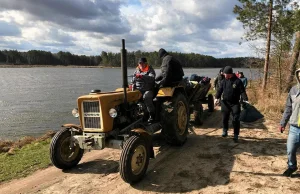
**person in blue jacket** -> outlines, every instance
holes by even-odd
[[[244,86],[245,90],[247,87],[247,79],[244,75],[243,72],[239,72],[239,78],[242,82]]]

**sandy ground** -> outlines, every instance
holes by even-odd
[[[248,124],[242,123],[239,143],[234,143],[232,139],[232,129],[228,138],[221,138],[221,114],[219,109],[208,116],[203,125],[198,127],[192,126],[188,137],[188,141],[181,147],[172,147],[165,144],[159,133],[155,138],[155,149],[156,159],[151,159],[146,175],[142,181],[134,185],[129,185],[122,180],[118,172],[118,162],[120,154],[120,150],[107,149],[100,151],[92,151],[85,154],[80,164],[74,169],[64,172],[54,167],[50,167],[46,169],[39,171],[28,177],[16,180],[0,185],[0,193],[57,193],[61,194],[66,193],[126,193],[130,194],[139,193],[298,193],[300,188],[300,174],[296,174],[291,178],[282,177],[281,174],[286,168],[286,146],[287,130],[282,134],[277,132],[277,124],[270,121],[260,120],[254,123]]]

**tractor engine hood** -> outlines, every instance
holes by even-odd
[[[80,122],[82,127],[84,131],[95,132],[107,132],[112,130],[113,126],[113,118],[109,114],[110,109],[115,107],[124,103],[124,92],[119,90],[123,89],[123,88],[110,92],[89,93],[88,95],[80,96],[77,101],[78,105],[78,111],[80,115]],[[127,102],[135,102],[139,100],[142,96],[141,92],[137,90],[133,91],[127,91]],[[92,125],[89,125],[88,122],[92,122]],[[98,120],[97,121],[96,125],[94,120]],[[88,121],[92,119],[94,121]]]

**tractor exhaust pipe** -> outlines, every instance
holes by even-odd
[[[127,52],[125,48],[125,39],[122,39],[122,43],[121,56],[121,62],[122,72],[123,86],[122,86],[124,90],[124,104],[126,108],[127,106],[127,89],[128,85],[127,70]]]

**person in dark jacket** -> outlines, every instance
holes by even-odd
[[[225,79],[222,82],[220,87],[217,92],[215,96],[215,103],[219,102],[222,95],[221,106],[221,111],[223,115],[223,132],[222,137],[227,137],[228,135],[228,125],[230,114],[231,112],[232,114],[233,118],[232,125],[233,123],[234,133],[234,137],[233,139],[236,143],[238,140],[240,129],[240,114],[241,110],[240,99],[241,97],[244,102],[248,103],[248,98],[243,84],[241,80],[238,78],[236,76],[233,72],[233,70],[231,66],[226,66],[224,69],[224,75]]]
[[[140,58],[139,60],[138,67],[137,67],[135,72],[134,72],[132,81],[133,87],[134,88],[138,89],[143,95],[143,99],[147,108],[147,110],[149,113],[149,117],[148,122],[150,123],[154,120],[155,116],[155,108],[153,102],[154,92],[153,92],[155,80],[155,76],[156,74],[153,68],[149,65],[148,66],[147,59],[145,58]]]
[[[281,133],[284,131],[287,124],[289,121],[290,126],[289,131],[287,142],[288,169],[283,173],[283,177],[284,176],[290,177],[296,170],[297,172],[297,159],[296,155],[297,151],[300,146],[300,92],[300,69],[298,69],[295,74],[298,84],[292,87],[289,92],[286,102],[285,110],[283,114],[279,129]]]
[[[225,79],[223,73],[224,68],[221,68],[219,72],[219,73],[214,81],[214,90],[216,90],[217,91],[220,86],[222,81]]]
[[[159,57],[162,59],[161,72],[159,76],[157,76],[155,80],[159,85],[161,87],[171,86],[173,82],[177,82],[182,80],[184,75],[184,73],[182,67],[182,66],[179,61],[172,56],[165,50],[162,47],[159,51]]]

